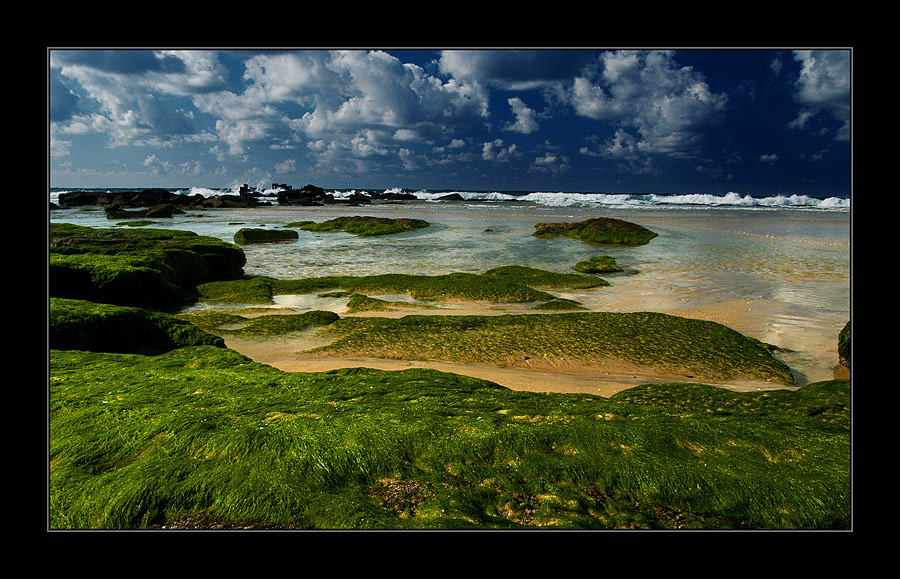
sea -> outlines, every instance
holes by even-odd
[[[405,190],[398,188],[374,191],[413,193],[415,200],[381,201],[355,206],[340,203],[314,207],[280,206],[272,196],[270,206],[247,209],[188,209],[185,214],[154,222],[150,227],[186,230],[232,242],[238,228],[277,228],[295,221],[323,221],[348,214],[425,219],[431,226],[413,232],[377,237],[361,237],[343,233],[300,232],[296,241],[243,246],[247,258],[244,273],[286,279],[339,275],[480,273],[504,265],[521,265],[571,274],[576,263],[597,255],[611,255],[625,271],[602,276],[611,285],[585,292],[553,292],[597,311],[655,311],[716,321],[752,337],[785,349],[779,356],[793,368],[798,385],[831,378],[837,361],[837,336],[851,316],[851,196],[774,195],[757,196],[732,192],[717,194],[632,194],[526,191]],[[647,245],[635,247],[591,246],[568,238],[536,239],[532,234],[537,223],[582,221],[592,217],[612,217],[638,223],[660,234]],[[49,211],[49,220],[98,227],[129,227],[128,222],[108,220],[100,207],[79,207]],[[295,310],[330,309],[342,314],[341,303],[298,297],[281,299],[277,305]],[[236,188],[191,187],[168,189],[179,194],[209,196],[238,193]],[[372,189],[325,189],[339,200]],[[51,203],[70,189],[50,188]],[[448,201],[439,198],[456,193],[462,200]],[[115,192],[119,189],[77,189]],[[265,195],[274,195],[275,190],[260,190]]]

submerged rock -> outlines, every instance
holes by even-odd
[[[291,230],[272,230],[249,228],[241,228],[234,236],[235,243],[240,244],[274,242],[295,240],[299,238],[299,234],[295,231]]]

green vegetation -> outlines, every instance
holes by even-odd
[[[558,289],[562,290],[585,289],[591,289],[610,285],[606,281],[593,276],[565,273],[557,273],[524,266],[510,265],[498,267],[487,271],[482,275],[498,277],[519,282],[533,288],[549,290]]]
[[[544,239],[556,237],[560,235],[595,245],[617,245],[634,246],[643,245],[659,235],[658,234],[637,224],[617,219],[599,217],[576,223],[540,223],[535,225],[534,236]]]
[[[839,334],[838,348],[839,358],[839,363],[845,367],[849,368],[851,364],[851,323],[849,320],[847,323]]]
[[[141,308],[103,304],[80,300],[51,298],[49,312],[49,347],[58,350],[68,350],[72,349],[105,352],[156,354],[180,347],[199,345],[212,345],[224,347],[224,341],[217,336],[210,334],[187,322],[166,314],[153,312]]]
[[[502,365],[521,365],[521,360],[562,360],[593,364],[612,359],[657,369],[683,372],[700,379],[717,380],[754,379],[789,385],[793,383],[793,377],[788,367],[773,356],[765,345],[718,323],[649,312],[629,313],[577,312],[539,315],[529,314],[493,316],[442,316],[412,315],[399,318],[343,318],[328,326],[326,331],[338,337],[332,344],[310,351],[317,354],[396,359],[407,359],[413,354],[416,359]]]
[[[184,303],[194,291],[196,285],[215,280],[237,279],[242,276],[246,257],[239,247],[214,238],[199,236],[192,232],[154,229],[125,230],[121,229],[97,229],[67,224],[51,223],[49,246],[49,296],[89,300],[106,303],[150,307],[171,307]]]
[[[584,310],[588,309],[575,300],[561,298],[557,298],[552,300],[535,305],[531,309],[535,310],[554,311],[561,311]]]
[[[542,302],[538,307],[578,306],[527,286],[524,279],[561,279],[524,268],[486,275],[332,277],[283,281],[259,277],[243,278],[244,253],[238,246],[186,232],[151,230],[103,230],[50,224],[49,528],[54,529],[529,529],[846,529],[850,527],[850,384],[844,380],[810,384],[795,390],[737,393],[696,383],[637,386],[609,398],[589,395],[516,392],[475,378],[420,369],[390,372],[359,368],[317,373],[288,373],[253,361],[225,347],[217,333],[263,336],[310,330],[334,336],[333,351],[408,355],[506,364],[530,354],[591,360],[610,356],[643,364],[697,368],[696,375],[751,375],[789,384],[787,368],[772,358],[769,347],[718,324],[657,314],[550,313],[513,316],[408,316],[399,319],[343,318],[325,311],[251,317],[221,312],[170,315],[144,308],[171,306],[192,295],[231,303],[270,304],[274,294],[307,292],[348,297],[362,308],[391,306],[364,293],[408,293],[418,300],[473,299]]]
[[[210,313],[198,312],[177,315],[177,319],[194,324],[211,332],[226,334],[257,336],[281,335],[286,333],[303,331],[312,328],[328,325],[339,319],[338,315],[329,311],[312,310],[298,314],[281,314],[265,315],[249,318],[240,315],[217,312]]]
[[[253,228],[242,228],[235,233],[234,239],[235,243],[242,245],[250,243],[263,243],[295,240],[299,238],[299,234],[295,231],[291,230],[272,230]]]
[[[50,390],[50,528],[55,529],[249,528],[350,529],[500,529],[551,528],[582,529],[847,529],[850,525],[849,382],[812,383],[796,391],[737,393],[692,383],[636,387],[611,397],[515,392],[481,380],[426,370],[394,372],[354,369],[311,374],[282,372],[225,349],[202,346],[176,349],[156,357],[52,350]]]
[[[595,256],[585,261],[578,262],[574,267],[575,270],[586,274],[613,273],[624,271],[617,263],[615,259],[610,256],[602,255],[600,256]]]
[[[206,283],[197,288],[201,299],[208,302],[221,302],[259,304],[273,303],[272,296],[324,292],[330,290],[342,290],[363,294],[408,294],[414,299],[424,301],[445,301],[462,300],[466,301],[517,302],[547,301],[555,298],[552,294],[533,289],[518,281],[502,276],[491,276],[458,272],[435,276],[396,274],[386,274],[366,276],[333,276],[292,280],[281,280],[259,277],[240,280]]]
[[[287,227],[294,227],[313,232],[324,232],[343,231],[351,234],[363,236],[371,236],[393,234],[416,230],[430,226],[429,222],[418,219],[409,219],[401,218],[397,219],[383,218],[371,216],[352,216],[350,217],[340,217],[327,221],[319,223],[308,221],[295,222],[284,226]]]

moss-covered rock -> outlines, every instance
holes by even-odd
[[[850,368],[851,362],[851,322],[848,321],[844,328],[842,330],[839,335],[838,345],[839,361],[840,365]]]
[[[424,220],[416,219],[399,218],[395,219],[370,216],[346,216],[319,223],[311,222],[298,222],[294,224],[289,224],[285,227],[295,226],[305,231],[318,232],[326,232],[341,231],[355,235],[366,236],[386,235],[412,231],[430,226],[430,223]]]
[[[525,302],[540,302],[554,299],[553,295],[527,286],[519,281],[502,276],[492,276],[458,272],[449,274],[434,276],[399,274],[384,274],[368,276],[332,276],[291,280],[281,280],[260,277],[249,279],[208,283],[197,287],[201,299],[210,302],[261,304],[273,303],[273,295],[320,293],[332,290],[342,290],[367,295],[407,294],[414,299],[424,301],[485,301],[502,303]]]
[[[249,318],[236,314],[230,314],[218,312],[195,312],[177,315],[178,319],[189,322],[211,332],[223,334],[254,336],[279,335],[294,332],[300,332],[311,328],[325,326],[338,320],[339,316],[332,311],[313,310],[297,314],[279,314],[265,315]]]
[[[242,228],[235,233],[234,239],[235,243],[241,245],[253,243],[263,243],[289,241],[295,240],[299,238],[299,234],[295,231],[288,229],[279,229]]]
[[[482,275],[517,281],[535,289],[551,290],[556,289],[562,290],[585,289],[591,289],[610,285],[605,280],[592,276],[567,273],[559,273],[518,265],[510,265],[494,268],[487,271]]]
[[[587,274],[614,273],[624,271],[616,262],[614,257],[603,255],[600,256],[595,256],[585,261],[578,262],[573,268],[577,271]]]
[[[196,285],[211,281],[236,279],[242,276],[246,258],[242,250],[233,244],[187,231],[148,229],[131,230],[115,229],[97,229],[69,224],[51,223],[50,227],[49,296],[91,300],[97,302],[148,307],[169,307],[184,303],[193,293]]]
[[[681,372],[706,380],[727,381],[744,379],[767,380],[777,384],[792,385],[795,380],[788,366],[773,356],[765,344],[718,323],[650,312],[620,313],[598,312],[578,312],[492,316],[434,316],[412,315],[399,318],[343,318],[327,327],[337,338],[333,343],[315,350],[315,354],[394,359],[407,359],[412,351],[418,359],[426,360],[499,365],[517,365],[522,359],[543,360],[553,365],[553,360],[593,365],[612,359],[655,370]]]
[[[539,223],[535,225],[534,236],[544,239],[556,237],[561,235],[570,238],[579,240],[590,244],[636,246],[647,244],[651,240],[659,235],[643,226],[626,221],[612,218],[598,217],[575,223]]]
[[[181,347],[208,345],[225,347],[222,339],[176,317],[139,308],[96,303],[82,300],[50,298],[49,343],[51,349],[148,354],[157,354]]]

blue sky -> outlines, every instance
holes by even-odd
[[[630,193],[707,193],[844,195],[850,193],[851,169],[851,50],[732,49],[648,50],[85,50],[48,50],[49,184],[53,187],[227,187],[239,184],[315,184],[327,188],[564,191]]]

